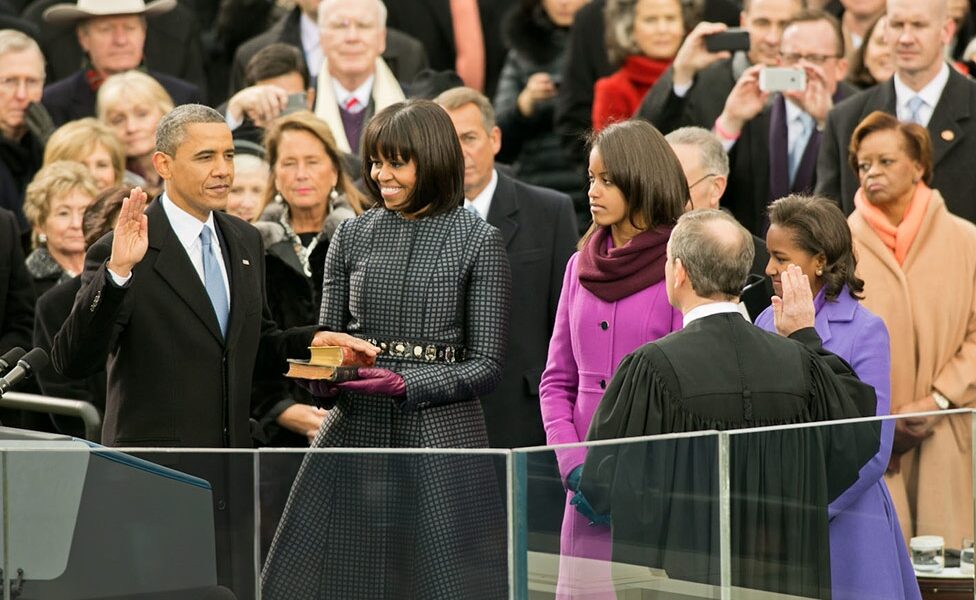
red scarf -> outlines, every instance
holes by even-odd
[[[578,274],[581,285],[605,302],[614,302],[654,285],[664,279],[664,268],[666,260],[666,246],[673,228],[669,226],[641,232],[620,248],[615,248],[609,243],[610,227],[601,227],[593,233],[580,253],[578,265]]]
[[[883,212],[869,201],[865,196],[861,187],[857,190],[854,200],[855,206],[868,224],[881,240],[893,253],[898,264],[903,265],[912,244],[920,229],[926,213],[932,191],[924,182],[918,182],[913,197],[903,216],[902,221],[896,226],[891,223]]]

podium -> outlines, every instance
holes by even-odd
[[[0,507],[3,517],[0,565],[3,569],[1,598],[24,600],[111,600],[123,598],[145,600],[195,600],[233,598],[231,592],[217,586],[212,491],[207,481],[76,438],[0,427]]]

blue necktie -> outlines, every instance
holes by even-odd
[[[796,174],[806,148],[810,135],[810,124],[811,118],[806,115],[801,115],[797,118],[802,127],[795,138],[790,145],[788,155],[789,181],[791,188],[795,181]]]
[[[464,208],[479,218],[481,218],[481,216],[474,204],[469,202],[465,201]]]
[[[925,103],[925,102],[921,97],[916,95],[909,99],[907,103],[907,107],[909,111],[909,121],[916,124],[924,126],[921,120],[920,110]]]
[[[225,285],[215,253],[212,247],[212,234],[209,227],[204,226],[200,234],[203,270],[205,288],[213,306],[221,332],[226,337],[229,309]]]

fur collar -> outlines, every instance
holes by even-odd
[[[285,202],[272,201],[263,211],[258,222],[253,223],[260,233],[265,250],[280,242],[291,242],[289,233],[290,228],[285,225],[289,223],[288,208]],[[356,216],[353,209],[343,194],[339,194],[336,198],[329,200],[329,209],[322,230],[319,235],[320,239],[330,240],[336,229],[341,222]]]
[[[503,25],[503,35],[509,47],[525,56],[534,62],[542,64],[551,62],[566,48],[568,40],[568,29],[557,27],[546,15],[540,3],[531,10],[527,10],[521,6],[517,6],[506,15]]]

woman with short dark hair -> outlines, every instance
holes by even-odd
[[[934,152],[926,128],[901,121],[879,110],[867,116],[853,132],[850,146],[851,164],[859,175],[860,187],[854,196],[855,210],[848,218],[858,259],[858,273],[865,283],[865,306],[883,318],[891,337],[891,413],[901,414],[971,407],[976,400],[976,226],[950,213],[939,191],[930,187]],[[973,532],[971,419],[967,414],[898,419],[887,480],[906,537],[928,534],[942,535],[950,548]]]
[[[488,440],[479,396],[490,392],[499,381],[506,348],[511,285],[508,261],[499,232],[475,214],[462,208],[464,159],[452,121],[443,109],[430,101],[414,100],[386,107],[368,123],[363,140],[363,173],[375,207],[337,227],[326,257],[320,325],[367,339],[382,349],[374,368],[358,368],[358,379],[336,384],[321,382],[307,384],[313,394],[332,406],[312,446],[319,448],[348,447],[393,448],[487,448]],[[305,458],[264,569],[264,597],[270,600],[302,598],[499,598],[507,596],[505,519],[493,463],[485,456],[372,455],[317,454]]]
[[[679,161],[659,131],[645,121],[630,121],[609,126],[592,138],[589,162],[589,200],[593,222],[567,266],[546,366],[540,386],[540,403],[549,445],[583,442],[604,390],[622,358],[641,345],[681,328],[682,314],[669,304],[664,277],[667,240],[690,195]],[[598,590],[604,582],[609,590],[609,568],[602,567],[611,557],[610,530],[606,523],[590,527],[590,521],[599,522],[577,494],[585,448],[558,450],[556,456],[567,491],[561,539],[558,597],[572,597],[574,589]]]
[[[883,321],[859,303],[863,297],[864,283],[855,273],[857,265],[850,231],[843,213],[835,203],[825,198],[792,195],[773,202],[768,209],[769,223],[766,239],[770,259],[765,272],[772,280],[775,293],[782,297],[781,274],[792,264],[797,265],[808,278],[814,296],[815,326],[825,348],[848,362],[861,380],[874,387],[877,395],[876,414],[882,416],[890,413],[890,357],[888,332]],[[894,428],[894,421],[885,421],[882,425],[879,452],[861,469],[858,480],[828,506],[832,598],[860,598],[871,595],[895,599],[918,598],[919,592],[892,500],[883,478],[890,457]],[[755,323],[760,328],[777,332],[771,306],[758,316]]]

